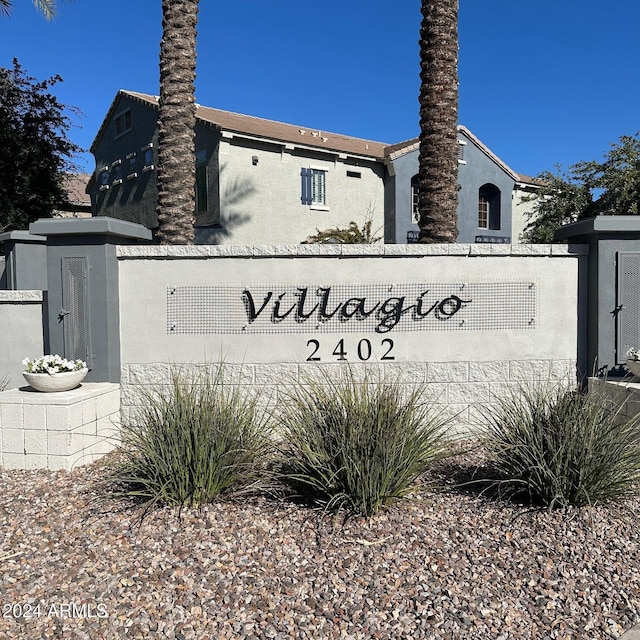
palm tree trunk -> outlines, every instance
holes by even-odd
[[[420,114],[419,187],[418,207],[419,211],[420,242],[429,243],[444,242],[453,243],[457,240],[458,146],[457,140],[458,96],[458,0],[422,0],[422,22],[420,34],[421,67]]]
[[[162,0],[163,32],[160,48],[160,80],[158,154],[158,217],[159,227],[155,235],[162,244],[192,244],[194,239],[195,189],[195,131],[196,117],[195,94],[196,42],[198,10],[198,0]]]

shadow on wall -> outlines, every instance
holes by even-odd
[[[258,191],[249,179],[240,176],[234,178],[225,184],[224,190],[220,195],[220,223],[205,227],[196,227],[195,244],[213,245],[220,244],[225,240],[233,237],[234,230],[240,226],[250,222],[252,215],[246,211],[242,211],[241,207],[246,199]],[[225,166],[220,167],[220,176],[224,172]]]

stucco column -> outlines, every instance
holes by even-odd
[[[556,231],[554,239],[586,244],[589,248],[587,287],[582,288],[581,299],[587,301],[582,304],[587,317],[587,354],[588,374],[616,376],[627,374],[623,366],[629,341],[640,344],[640,323],[637,318],[640,308],[638,292],[640,285],[637,278],[625,278],[623,271],[623,262],[637,255],[637,261],[640,266],[640,217],[625,215],[595,217],[564,226]]]
[[[68,358],[85,360],[91,370],[86,381],[97,382],[120,382],[119,292],[116,246],[151,240],[151,232],[141,225],[106,217],[68,219],[41,219],[30,225],[30,233],[46,237],[47,254],[48,322],[50,351]]]

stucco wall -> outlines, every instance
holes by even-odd
[[[96,181],[92,198],[94,202],[94,215],[111,217],[142,224],[150,228],[157,227],[156,203],[158,198],[156,165],[157,161],[157,110],[137,100],[122,94],[111,118],[92,151],[95,157],[96,167]],[[115,122],[117,117],[130,110],[132,124],[131,129],[117,135]],[[150,142],[153,146],[152,153],[154,168],[145,170],[145,149]],[[100,191],[100,176],[104,167],[108,167],[109,175],[109,189]],[[119,171],[123,182],[115,185],[116,170],[111,163],[121,160]],[[127,179],[127,175],[137,174],[135,178]]]
[[[462,143],[464,160],[458,164],[458,181],[459,185],[457,213],[458,236],[457,243],[475,243],[477,236],[508,238],[514,243],[518,241],[517,237],[512,237],[512,195],[514,179],[469,138],[460,130],[457,139]],[[419,150],[416,148],[393,160],[394,185],[395,235],[393,241],[403,244],[407,242],[407,232],[419,232],[417,222],[412,216],[412,202],[411,179],[419,171]],[[478,228],[478,205],[479,189],[486,184],[492,184],[500,190],[501,212],[501,221],[499,230]]]
[[[412,199],[411,178],[418,173],[419,165],[419,151],[415,149],[393,160],[394,177],[392,179],[394,187],[393,213],[389,215],[394,222],[394,236],[390,241],[400,244],[406,244],[408,231],[418,232],[419,228],[412,212]]]
[[[512,204],[512,228],[513,242],[521,242],[520,238],[526,227],[533,220],[530,215],[533,210],[535,205],[535,201],[524,201],[523,198],[535,197],[536,192],[535,187],[531,187],[527,185],[517,185],[514,190]]]
[[[140,403],[139,388],[168,383],[171,364],[195,366],[223,361],[242,369],[242,380],[250,385],[276,386],[300,379],[309,368],[341,366],[343,357],[355,367],[380,366],[411,383],[427,383],[436,400],[457,414],[460,422],[467,423],[482,404],[494,402],[520,381],[574,376],[582,338],[578,312],[579,263],[587,257],[583,248],[551,245],[444,245],[328,246],[306,245],[294,247],[277,246],[191,247],[118,247],[119,267],[122,385],[122,400],[125,417]],[[355,307],[370,310],[376,303],[378,311],[365,319],[358,319]],[[405,304],[405,313],[389,321],[393,313],[380,317],[381,310],[392,311]],[[326,290],[326,318],[322,319],[322,290]],[[307,289],[308,299],[300,306],[301,290]],[[252,321],[247,291],[254,305]],[[420,291],[418,301],[407,291]],[[336,318],[327,318],[337,308]]]
[[[512,237],[512,194],[515,183],[514,179],[510,176],[470,139],[460,132],[458,136],[460,140],[466,142],[464,146],[464,162],[458,165],[459,184],[461,188],[458,194],[458,242],[474,242],[477,236],[509,238],[511,242],[517,242],[517,238]],[[492,184],[500,190],[500,228],[495,230],[478,227],[478,201],[480,188],[486,184]]]
[[[44,354],[43,321],[43,291],[18,290],[20,291],[0,291],[0,380],[8,376],[8,389],[26,385],[21,373],[23,369],[22,360],[27,357],[36,357]]]
[[[373,216],[373,228],[382,236],[384,220],[384,169],[382,165],[365,160],[341,159],[335,154],[322,155],[315,151],[313,158],[299,149],[286,149],[284,145],[260,143],[254,140],[249,144],[238,138],[223,138],[220,143],[219,160],[220,226],[207,229],[198,229],[197,244],[253,244],[257,242],[269,244],[301,242],[318,230],[336,227],[346,227],[354,220],[361,228],[369,210]],[[301,168],[316,168],[326,170],[326,208],[301,204]],[[358,173],[361,177],[348,177],[347,171]]]

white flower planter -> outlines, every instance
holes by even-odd
[[[75,388],[80,384],[88,372],[88,368],[78,370],[74,371],[57,373],[52,375],[45,373],[37,373],[23,372],[23,376],[28,384],[35,390],[42,392],[54,392],[67,391]]]
[[[640,379],[640,360],[627,360],[626,365],[629,370],[631,374]]]

